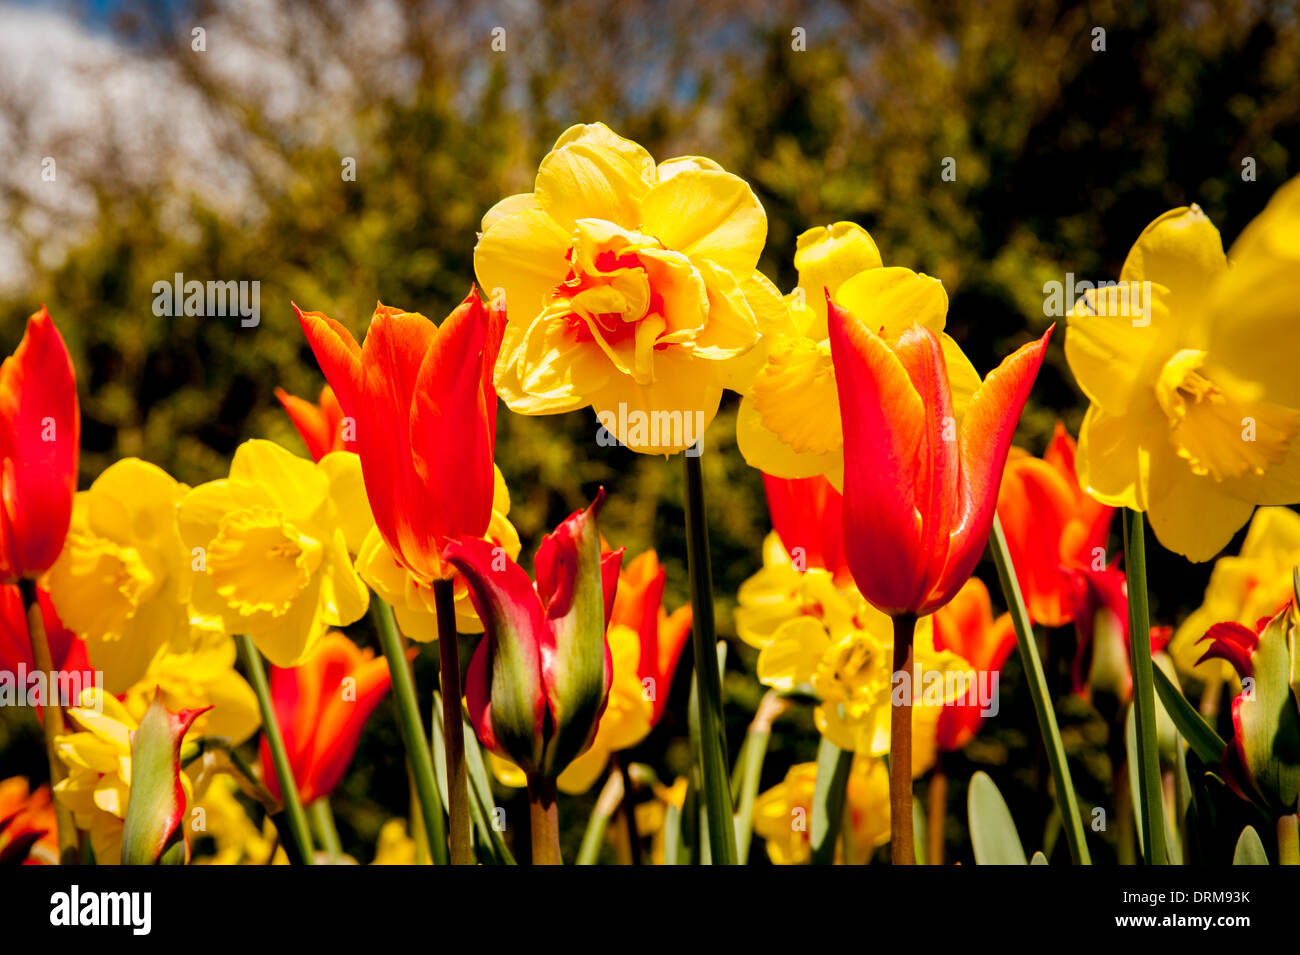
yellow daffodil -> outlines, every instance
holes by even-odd
[[[437,623],[432,583],[411,573],[396,560],[377,527],[372,527],[366,536],[356,560],[357,571],[365,582],[383,599],[393,606],[401,630],[409,639],[427,643],[437,638]],[[505,557],[512,561],[517,559],[522,547],[517,532],[507,517],[510,506],[509,493],[500,470],[494,466],[495,480],[491,519],[486,537],[500,546]],[[462,633],[481,633],[484,628],[474,608],[464,576],[456,575],[453,582],[457,630]]]
[[[894,338],[915,320],[939,335],[952,388],[955,414],[959,417],[981,380],[956,343],[944,331],[948,302],[942,283],[901,268],[884,268],[876,245],[866,230],[852,222],[840,222],[806,231],[798,238],[795,259],[800,284],[786,300],[790,321],[774,325],[759,347],[765,360],[751,379],[738,386],[745,393],[737,417],[737,442],[749,465],[781,478],[805,478],[823,474],[839,489],[843,481],[843,452],[836,379],[830,352],[826,295],[856,315],[867,316],[883,337]]]
[[[795,865],[808,863],[811,857],[811,826],[817,770],[816,762],[792,766],[782,782],[758,796],[754,806],[753,825],[755,833],[764,838],[769,858],[776,865]],[[888,842],[890,835],[889,772],[882,760],[857,755],[853,761],[846,792],[846,822],[851,828],[851,858],[845,859],[843,843],[836,847],[836,860],[842,863],[861,863],[867,861],[875,849]]]
[[[688,788],[688,778],[679,775],[671,786],[655,781],[651,788],[653,798],[638,802],[635,807],[636,830],[641,837],[651,836],[651,864],[662,865],[666,863],[667,828],[668,810],[673,807],[680,813],[684,807]]]
[[[513,411],[545,415],[591,406],[609,432],[636,451],[669,454],[689,447],[716,413],[724,386],[730,386],[736,360],[752,349],[762,331],[786,319],[779,293],[756,269],[767,229],[765,211],[745,182],[704,157],[678,157],[657,164],[645,149],[599,123],[568,128],[541,162],[532,192],[508,197],[486,212],[475,254],[475,271],[487,294],[504,296],[509,318],[494,377],[498,392]]]
[[[417,847],[407,830],[407,824],[404,819],[396,818],[384,822],[377,840],[375,856],[370,864],[375,865],[396,865],[409,866],[417,863]]]
[[[1174,209],[1157,218],[1142,232],[1122,267],[1119,285],[1087,293],[1070,315],[1065,348],[1070,367],[1090,403],[1080,432],[1076,464],[1081,484],[1097,501],[1147,512],[1156,537],[1167,548],[1198,562],[1213,558],[1249,518],[1256,504],[1288,504],[1300,501],[1300,338],[1295,335],[1300,305],[1291,290],[1300,261],[1300,180],[1291,180],[1243,232],[1226,259],[1218,231],[1197,206]]]
[[[768,535],[763,544],[763,568],[740,585],[737,596],[738,604],[734,617],[738,636],[748,644],[761,650],[770,644],[779,627],[790,620],[806,615],[815,617],[832,633],[841,635],[854,628],[856,616],[871,610],[850,579],[838,587],[831,572],[820,568],[797,570],[777,534],[773,532]]]
[[[1233,621],[1254,630],[1259,620],[1274,616],[1292,596],[1292,568],[1300,564],[1300,515],[1283,507],[1262,507],[1255,513],[1238,556],[1222,556],[1216,561],[1201,605],[1188,616],[1178,628],[1169,646],[1170,653],[1179,669],[1203,680],[1230,680],[1236,678],[1231,664],[1221,659],[1211,659],[1197,663],[1210,644],[1199,642],[1214,624]]]
[[[287,853],[279,844],[272,820],[267,816],[260,830],[254,823],[236,796],[238,785],[230,775],[220,774],[213,777],[205,789],[197,793],[194,808],[187,812],[184,824],[189,830],[189,838],[200,849],[204,848],[203,837],[212,838],[215,852],[195,857],[194,864],[223,865],[289,865]]]
[[[194,555],[194,605],[206,620],[219,620],[231,632],[247,632],[262,652],[277,666],[293,667],[306,658],[331,627],[345,626],[357,620],[368,608],[369,592],[355,570],[352,559],[372,522],[356,454],[336,451],[314,463],[266,440],[250,440],[236,449],[229,477],[193,488],[179,503],[181,536]]]
[[[86,491],[76,494],[72,525],[63,551],[45,581],[63,623],[85,640],[91,665],[104,672],[105,688],[118,694],[141,679],[155,659],[170,648],[185,650],[190,641],[191,554],[179,535],[175,506],[190,489],[151,464],[131,457],[109,466]]]
[[[65,711],[76,730],[56,737],[57,752],[69,774],[55,786],[55,796],[72,811],[77,827],[88,832],[96,863],[102,865],[115,865],[120,863],[123,831],[131,785],[131,735],[139,726],[138,720],[112,695],[98,688],[86,688],[82,693],[78,705]],[[192,805],[192,783],[183,770],[179,775],[187,805]]]
[[[196,628],[191,645],[183,650],[166,649],[153,663],[143,678],[125,692],[121,699],[128,712],[137,720],[143,717],[156,692],[161,694],[164,706],[170,711],[211,709],[195,718],[192,730],[193,735],[223,737],[237,745],[251,737],[260,725],[261,720],[256,697],[247,682],[235,671],[236,647],[230,636],[220,631]]]

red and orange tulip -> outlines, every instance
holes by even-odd
[[[977,674],[998,672],[1017,643],[1011,615],[1006,612],[995,619],[987,587],[977,577],[972,577],[949,603],[935,614],[933,620],[935,649],[954,652],[967,661]],[[985,717],[981,707],[968,700],[963,699],[943,707],[936,730],[936,745],[943,751],[955,751],[962,748],[975,737]]]
[[[467,537],[449,543],[443,557],[464,575],[486,634],[472,656],[466,677],[466,702],[471,723],[484,746],[516,763],[531,780],[552,780],[591,745],[607,700],[612,677],[612,664],[605,632],[612,612],[623,549],[602,555],[596,517],[604,498],[603,489],[589,508],[574,513],[541,542],[535,561],[535,584],[524,570],[488,541]]]
[[[0,582],[13,582],[22,577],[35,577],[48,570],[60,554],[69,527],[77,481],[80,435],[80,418],[74,370],[63,340],[44,306],[28,319],[26,331],[15,352],[0,367]]]
[[[1021,589],[1033,622],[1054,628],[1072,622],[1082,581],[1077,571],[1086,567],[1098,572],[1106,565],[1105,548],[1115,511],[1084,493],[1075,474],[1075,443],[1060,421],[1042,460],[1013,452],[1007,462],[1001,485],[997,507]]]
[[[364,725],[390,688],[390,674],[385,660],[357,647],[348,637],[336,631],[326,636],[317,651],[301,666],[290,668],[271,667],[270,684],[273,704],[301,800],[305,804],[329,795],[343,776],[355,752]],[[261,746],[263,777],[273,796],[283,798],[267,742],[264,737]]]
[[[625,625],[637,633],[640,639],[640,655],[637,671],[644,693],[648,693],[652,706],[650,725],[658,724],[667,704],[672,681],[681,653],[690,634],[692,610],[689,604],[679,608],[670,615],[661,605],[666,581],[666,570],[659,564],[656,551],[650,550],[639,555],[626,566],[621,573],[609,621],[610,625]]]
[[[29,675],[33,675],[37,668],[27,625],[25,610],[19,588],[14,585],[0,585],[0,671],[17,673],[21,664]],[[63,625],[47,592],[38,587],[38,599],[54,670],[59,674],[79,674],[78,687],[94,686],[95,670],[90,666],[84,641]]]
[[[327,384],[321,390],[317,404],[293,395],[280,388],[275,388],[275,394],[307,447],[313,459],[319,462],[328,453],[341,450],[356,451],[352,428],[347,426],[347,419],[332,388]]]
[[[790,479],[780,478],[764,473],[764,485],[773,527],[799,571],[815,568],[830,571],[837,585],[849,583],[851,576],[845,553],[843,531],[843,497],[825,476]]]
[[[984,549],[991,529],[1002,471],[1018,420],[1043,358],[1051,332],[1014,352],[982,382],[958,429],[942,346],[936,335],[924,326],[913,325],[895,341],[882,340],[866,323],[832,302],[828,302],[831,346],[840,401],[845,446],[844,533],[847,560],[861,593],[888,615],[928,615],[951,600],[971,574]]]
[[[421,315],[379,305],[361,346],[342,325],[320,313],[294,310],[345,415],[356,423],[356,450],[360,457],[369,501],[378,527],[395,558],[414,575],[428,581],[452,576],[438,556],[446,541],[464,535],[483,537],[490,523],[494,488],[493,466],[497,400],[491,379],[505,324],[504,309],[487,307],[473,288],[467,297],[439,326]]]
[[[0,781],[0,866],[53,864],[57,859],[56,819],[49,785],[42,785],[31,792],[27,778],[12,777]]]

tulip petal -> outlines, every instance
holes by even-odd
[[[886,613],[907,611],[913,607],[924,579],[927,556],[921,543],[921,524],[914,478],[923,441],[925,408],[902,363],[885,342],[857,318],[831,301],[828,306],[830,340],[837,381],[844,437],[844,535],[847,560],[864,597]]]
[[[16,351],[0,365],[0,579],[43,573],[56,561],[70,525],[77,478],[80,438],[80,419],[74,370],[62,338],[45,308],[30,317]]]

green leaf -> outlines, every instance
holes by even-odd
[[[818,752],[817,771],[811,815],[811,839],[812,863],[816,865],[830,865],[834,862],[835,846],[842,821],[848,781],[854,755],[851,751],[841,750],[823,736]]]
[[[212,707],[171,713],[163,705],[160,694],[156,693],[139,726],[131,735],[131,785],[123,833],[121,861],[123,865],[153,865],[161,862],[182,864],[188,861],[188,846],[181,823],[186,806],[184,790],[181,783],[180,751],[183,737],[196,717]]]
[[[997,786],[985,772],[979,771],[972,776],[968,792],[968,817],[972,844],[976,865],[1027,865],[1027,858],[1010,812]]]
[[[1260,635],[1258,644],[1252,655],[1253,684],[1234,707],[1234,717],[1238,727],[1238,745],[1242,761],[1252,782],[1271,810],[1278,814],[1294,812],[1300,790],[1300,710],[1291,688],[1291,635],[1294,614],[1289,607],[1272,619]]]
[[[1036,851],[1030,861],[1029,865],[1040,865],[1045,866],[1049,864],[1047,858],[1042,851]]]
[[[1181,691],[1158,666],[1153,672],[1155,689],[1165,710],[1189,746],[1203,762],[1213,765],[1218,763],[1227,744],[1187,700]]]
[[[1255,829],[1248,825],[1242,831],[1237,842],[1232,865],[1269,865],[1268,858],[1261,840]]]

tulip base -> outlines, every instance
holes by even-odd
[[[554,780],[533,778],[528,780],[528,792],[530,808],[530,825],[533,865],[562,865],[559,840],[556,784]]]
[[[890,725],[890,787],[891,863],[897,865],[915,865],[912,793],[912,683],[914,667],[913,637],[917,618],[913,615],[904,614],[893,617],[893,694]]]
[[[43,727],[50,772],[50,784],[56,816],[60,865],[74,865],[80,863],[80,851],[77,831],[71,810],[52,791],[66,775],[62,762],[57,755],[57,737],[64,732],[64,721],[61,701],[52,698],[46,700],[42,711]],[[35,581],[23,577],[18,583],[26,617],[35,668],[40,673],[53,674],[54,668]]]
[[[446,761],[450,854],[452,865],[474,865],[470,833],[471,825],[461,703],[462,695],[458,642],[455,618],[453,581],[437,580],[433,585],[437,615],[439,640],[440,680],[442,695],[444,747]]]

